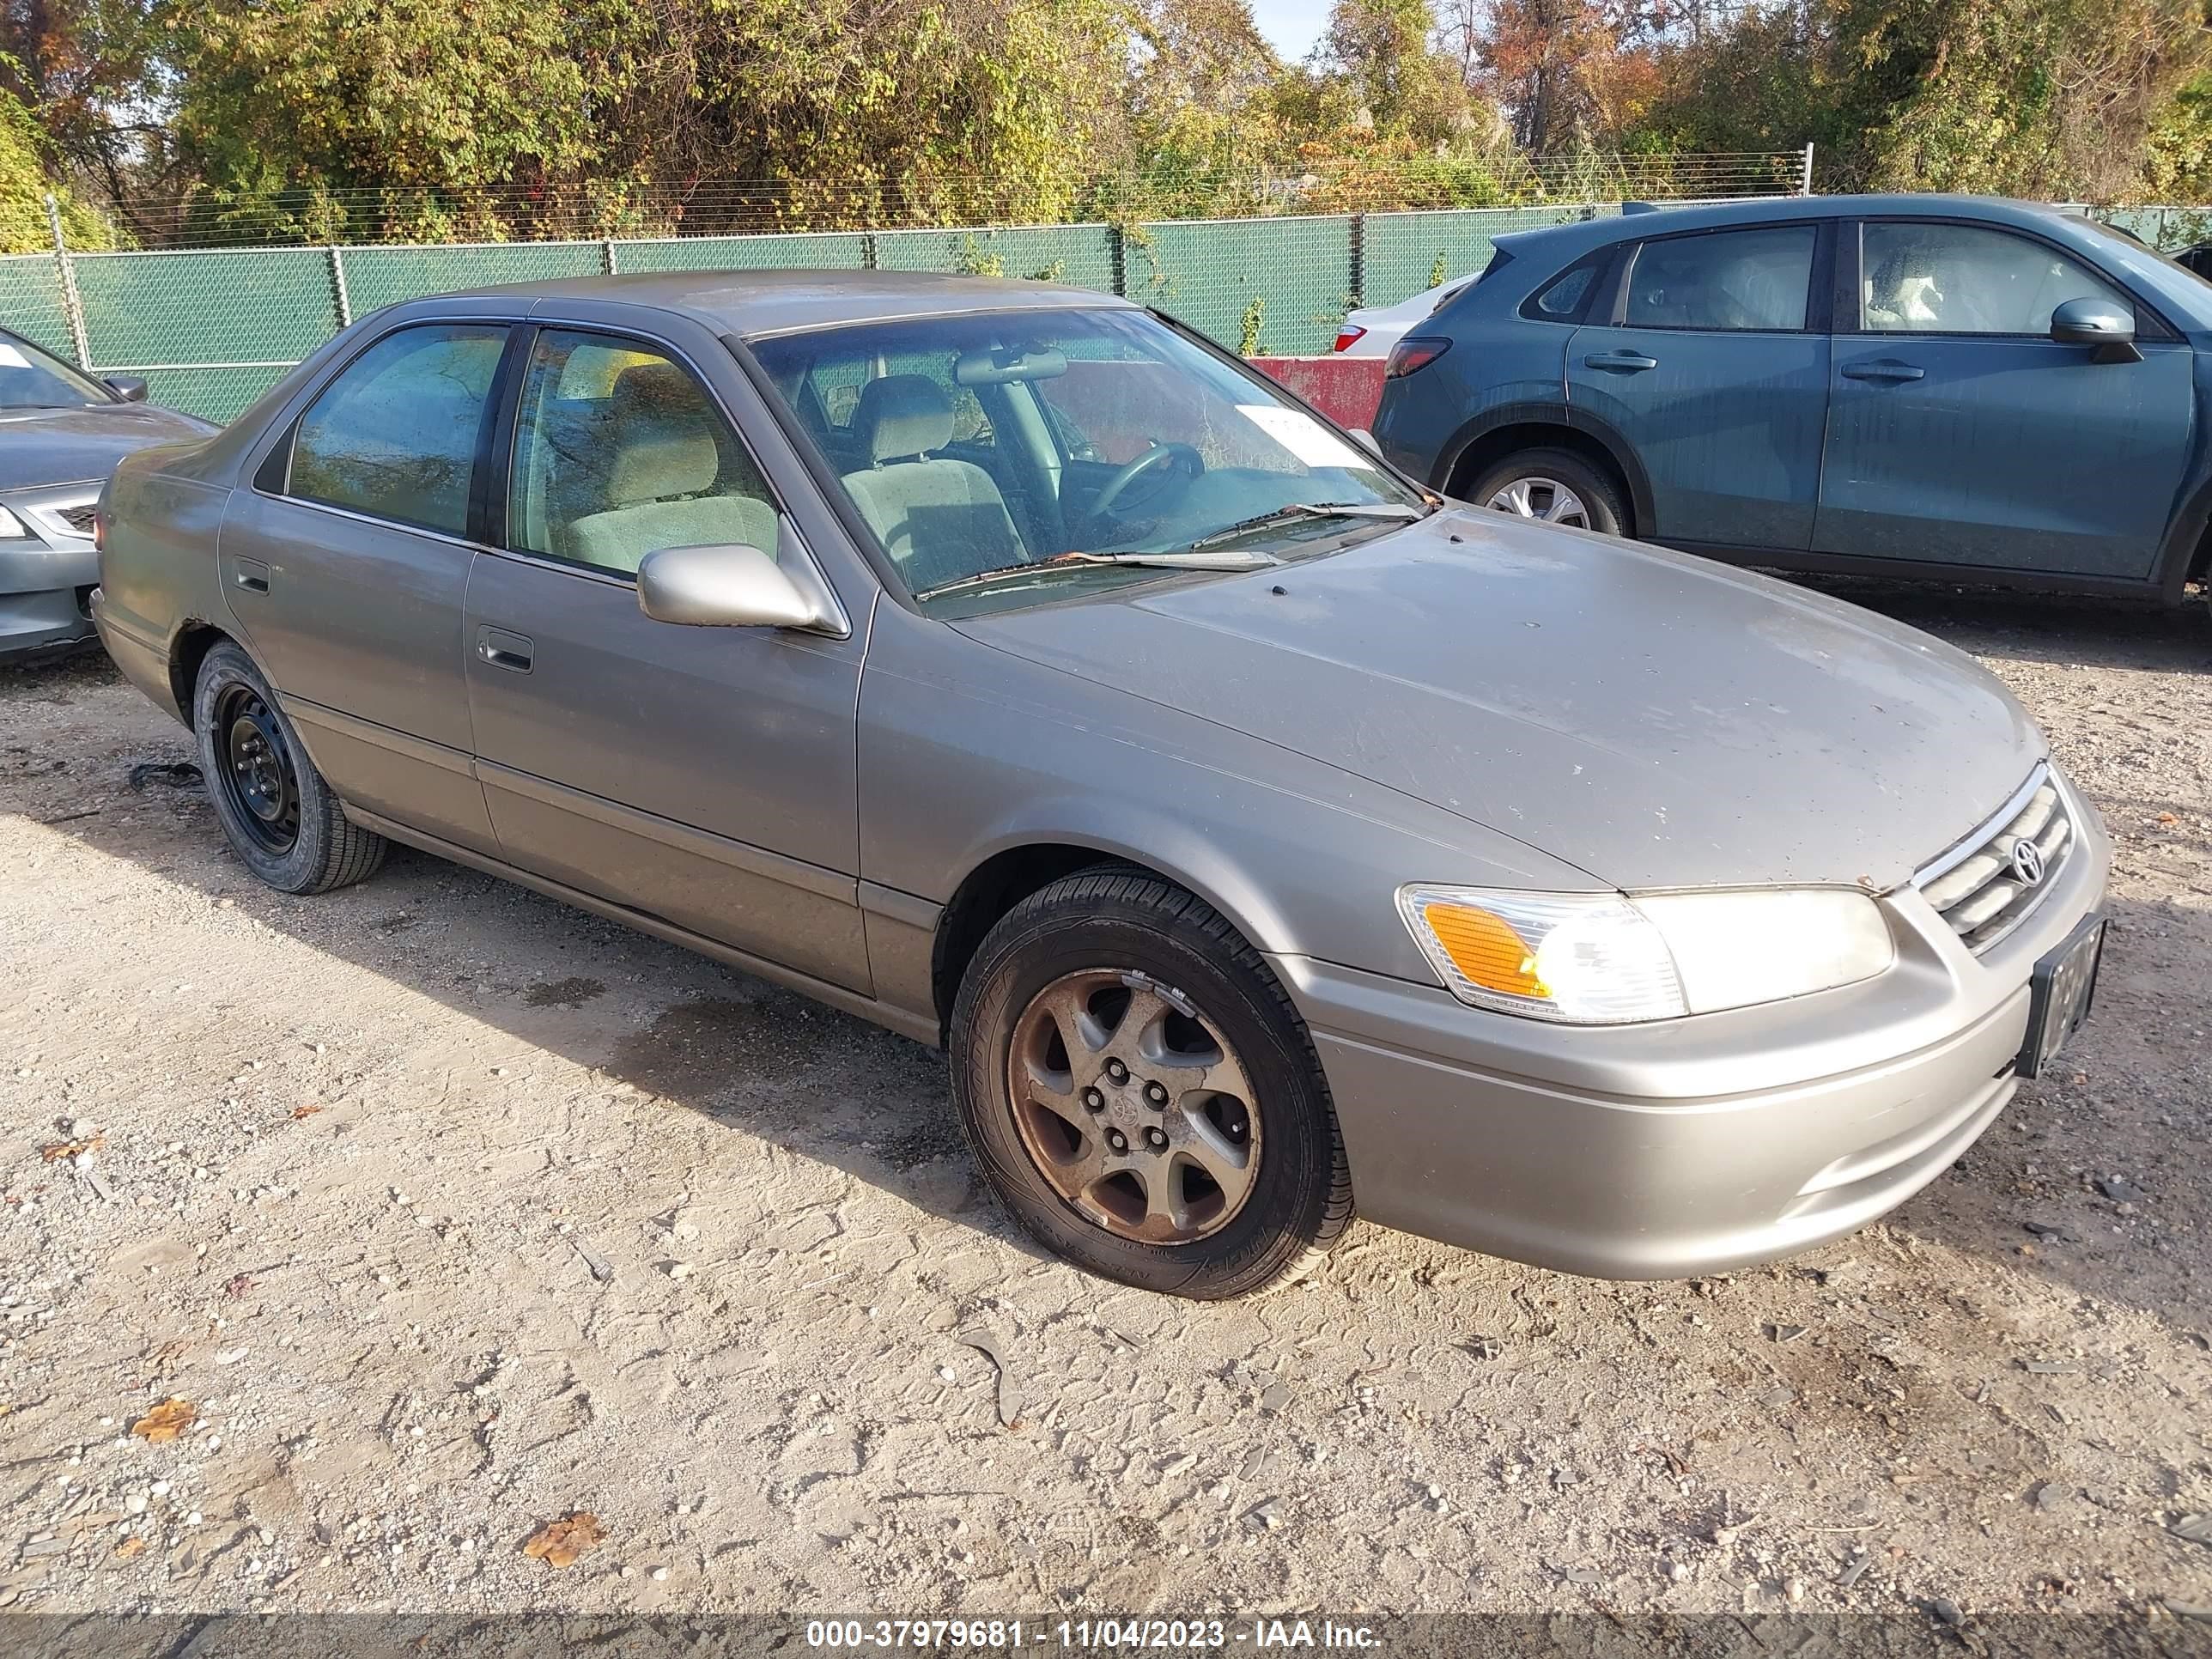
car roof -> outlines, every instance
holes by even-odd
[[[755,270],[704,270],[582,276],[478,288],[439,296],[441,301],[487,299],[532,301],[529,311],[563,299],[620,302],[684,313],[717,331],[751,337],[832,325],[1020,309],[1083,307],[1136,308],[1127,301],[1103,292],[1056,283],[931,272],[825,269],[778,269]]]
[[[1519,256],[1525,252],[1576,253],[1618,241],[1692,230],[1756,225],[1786,221],[1860,216],[1965,218],[2027,228],[2048,228],[2053,221],[2078,221],[2078,216],[2051,205],[1980,195],[1899,195],[1771,196],[1678,207],[1632,207],[1620,214],[1498,235],[1492,240]]]

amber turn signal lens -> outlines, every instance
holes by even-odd
[[[1551,994],[1535,971],[1534,954],[1526,941],[1504,920],[1488,911],[1464,906],[1432,902],[1423,908],[1423,918],[1437,941],[1455,967],[1474,985],[1501,994],[1547,1000]]]

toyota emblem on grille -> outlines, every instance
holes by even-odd
[[[2030,839],[2022,836],[2013,842],[2009,854],[2011,872],[2022,885],[2030,888],[2039,885],[2044,878],[2045,872],[2043,856],[2038,846]]]

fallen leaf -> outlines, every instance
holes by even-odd
[[[85,1152],[96,1151],[104,1146],[106,1138],[105,1132],[94,1134],[83,1141],[64,1141],[41,1146],[40,1155],[45,1161],[52,1162],[71,1158]]]
[[[597,1516],[590,1512],[574,1512],[563,1520],[549,1522],[526,1541],[523,1551],[527,1557],[544,1559],[554,1568],[567,1568],[605,1538]]]
[[[155,1443],[173,1441],[197,1420],[197,1408],[191,1402],[180,1397],[172,1397],[131,1425],[131,1432]]]
[[[295,1108],[289,1115],[296,1121],[321,1111],[325,1109],[320,1104],[309,1104]]]
[[[114,1557],[120,1560],[128,1560],[139,1553],[145,1548],[146,1541],[143,1535],[132,1535],[120,1540],[116,1545],[113,1551]]]

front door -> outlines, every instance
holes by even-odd
[[[330,787],[349,804],[483,852],[495,845],[483,793],[473,776],[462,637],[471,498],[493,384],[509,331],[498,324],[465,322],[404,326],[371,343],[341,370],[256,465],[252,485],[232,492],[219,542],[224,593],[238,627]]]
[[[1613,318],[1579,327],[1567,343],[1568,404],[1613,428],[1632,447],[1650,482],[1650,522],[1635,526],[1639,537],[1671,543],[1799,551],[1810,545],[1828,392],[1828,342],[1811,305],[1820,233],[1811,223],[1731,229],[1650,240],[1636,249]]]
[[[1814,548],[1855,557],[2119,578],[2151,576],[2192,446],[2193,355],[2185,343],[2142,337],[2157,324],[2138,315],[2139,362],[2098,362],[2099,349],[2051,340],[2051,313],[2069,299],[2101,298],[2133,309],[2132,301],[2072,255],[2008,229],[1939,221],[1872,221],[1862,227],[1856,316],[1838,318],[1832,398]]]
[[[869,984],[857,897],[856,698],[864,641],[772,629],[682,626],[656,622],[640,611],[634,574],[645,554],[668,546],[744,543],[785,559],[809,557],[741,438],[700,379],[666,347],[607,332],[547,327],[536,334],[516,401],[503,550],[480,555],[467,592],[468,683],[481,777],[504,857],[515,865],[831,983],[865,992]]]

